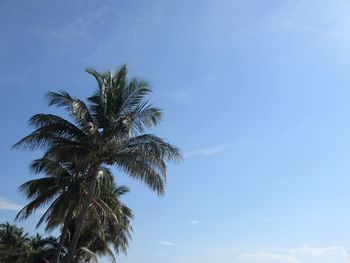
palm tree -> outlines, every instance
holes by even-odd
[[[52,92],[48,93],[49,104],[66,108],[73,120],[72,122],[58,116],[49,114],[42,114],[34,115],[30,120],[29,124],[36,128],[32,133],[18,142],[14,147],[32,150],[39,148],[44,149],[46,157],[69,162],[72,158],[84,164],[87,172],[88,187],[87,194],[76,221],[76,228],[67,254],[64,263],[70,263],[75,253],[78,240],[90,205],[94,195],[100,168],[103,164],[116,166],[134,178],[140,179],[159,194],[163,194],[166,175],[166,161],[175,161],[181,159],[181,155],[178,149],[160,138],[153,135],[144,133],[145,129],[155,126],[160,122],[161,110],[152,106],[145,98],[151,91],[147,82],[136,79],[127,80],[127,66],[123,66],[116,72],[99,73],[89,68],[87,72],[94,76],[98,83],[98,88],[94,95],[88,99],[91,105],[87,106],[83,101],[73,98],[67,92]]]
[[[94,226],[98,226],[98,233],[102,233],[90,244],[90,250],[101,255],[107,254],[115,263],[115,259],[113,253],[110,253],[109,247],[112,246],[117,253],[121,252],[126,253],[128,246],[128,241],[131,237],[131,233],[132,229],[131,224],[131,220],[133,216],[131,209],[121,202],[121,197],[130,191],[126,186],[116,186],[113,175],[106,167],[104,171],[105,176],[97,186],[96,193],[96,201],[94,200],[101,208],[101,213],[92,215],[90,222],[97,222]],[[105,208],[111,208],[109,210]]]
[[[108,255],[112,262],[116,262],[115,256],[111,248],[112,246],[117,254],[120,252],[126,253],[130,236],[132,229],[130,222],[133,217],[132,211],[124,204],[120,202],[120,198],[130,190],[127,187],[123,186],[116,187],[112,173],[106,168],[104,179],[98,181],[96,192],[91,206],[96,208],[94,209],[90,209],[79,239],[77,247],[77,252],[74,259],[74,262],[81,260],[95,259],[97,262],[97,255]],[[74,233],[75,222],[70,224],[70,231]]]
[[[56,243],[56,239],[52,237],[43,238],[41,235],[37,234],[30,238],[26,232],[25,234],[23,228],[20,228],[7,222],[7,223],[0,225],[0,262],[25,263],[33,263],[42,262],[43,259],[52,257],[55,249]]]
[[[83,181],[87,178],[76,172],[77,165],[72,163],[66,164],[45,158],[32,161],[31,169],[35,174],[44,173],[46,177],[31,180],[20,186],[20,190],[25,193],[27,198],[32,199],[18,214],[16,218],[20,220],[27,218],[38,209],[50,202],[52,203],[38,222],[37,227],[46,221],[46,231],[51,231],[63,222],[62,230],[59,242],[56,248],[56,252],[51,262],[58,262],[67,239],[68,227],[74,216],[74,211],[78,209],[81,205],[82,197],[85,193]],[[130,237],[130,218],[132,218],[132,211],[120,202],[119,197],[129,191],[125,186],[116,187],[113,176],[109,169],[102,167],[98,182],[98,186],[90,208],[90,214],[94,216],[94,223],[102,225],[106,222],[121,231],[117,232],[109,227],[109,233],[114,233],[115,239],[107,241],[113,243],[115,248],[121,247],[123,251],[126,251],[128,237]],[[105,253],[110,253],[106,249]],[[86,242],[83,246],[86,247]]]
[[[73,162],[69,163],[64,163],[48,158],[42,158],[33,161],[31,165],[32,172],[36,174],[44,173],[45,177],[32,180],[26,182],[19,187],[20,191],[24,193],[27,198],[31,200],[27,205],[23,207],[16,217],[16,220],[22,220],[27,218],[32,214],[49,203],[51,203],[46,211],[39,220],[37,227],[38,227],[44,222],[46,222],[46,231],[51,231],[55,228],[63,223],[63,226],[60,238],[53,261],[54,262],[58,262],[67,232],[67,226],[70,220],[72,219],[74,211],[81,202],[82,195],[84,194],[82,187],[83,183],[86,178],[79,173],[77,164]]]
[[[20,228],[7,222],[0,225],[0,262],[23,262],[28,256],[28,250],[29,248],[28,243],[29,239],[28,234],[24,232],[23,228]]]
[[[29,262],[32,263],[42,262],[48,259],[49,259],[53,258],[57,245],[56,238],[55,238],[51,236],[44,238],[39,234],[34,235],[29,239],[30,255],[31,253]]]

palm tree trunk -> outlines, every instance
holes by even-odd
[[[63,260],[62,262],[65,263],[71,263],[73,258],[75,254],[76,248],[80,235],[83,225],[85,219],[91,202],[94,195],[95,190],[97,181],[99,164],[93,168],[92,167],[91,178],[89,185],[88,194],[86,200],[83,204],[82,210],[81,211],[78,216],[77,220],[75,224],[75,228],[73,236],[71,241],[69,247],[67,254]]]
[[[72,201],[69,205],[68,210],[68,212],[65,219],[59,243],[54,256],[53,263],[59,263],[59,260],[60,256],[64,243],[68,230],[68,225],[72,217],[74,209],[74,204]]]

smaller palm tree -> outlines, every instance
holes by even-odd
[[[29,244],[28,246],[29,239],[28,234],[24,232],[23,228],[20,228],[7,222],[0,225],[0,263],[11,262],[24,262],[25,259],[28,258],[29,252]]]
[[[75,231],[69,231],[68,226],[76,216],[86,195],[85,180],[88,178],[82,173],[77,171],[78,164],[59,162],[51,159],[45,158],[34,160],[31,166],[31,170],[36,174],[43,173],[44,177],[28,181],[20,186],[20,190],[25,193],[26,197],[31,200],[18,214],[16,218],[18,220],[26,219],[39,209],[49,204],[49,206],[38,222],[37,227],[46,222],[46,231],[51,231],[58,226],[62,226],[60,238],[56,248],[56,252],[51,262],[56,263],[67,251],[66,246],[67,239],[68,241]],[[97,228],[93,225],[99,225],[98,232],[102,235],[94,235],[94,241],[85,236],[86,242],[79,242],[80,253],[87,255],[88,247],[94,246],[93,250],[99,254],[106,254],[113,255],[108,246],[97,245],[99,240],[104,241],[99,244],[112,244],[116,252],[122,251],[126,252],[128,241],[130,237],[132,212],[129,208],[120,202],[120,197],[130,191],[124,186],[117,187],[114,181],[113,175],[110,170],[105,167],[101,167],[97,183],[96,191],[91,203],[89,211],[89,220],[84,228],[86,232],[90,232]]]
[[[116,186],[113,175],[108,168],[103,168],[100,174],[95,195],[90,206],[89,212],[77,244],[77,252],[73,259],[73,263],[94,262],[98,262],[98,256],[106,256],[110,258],[111,262],[116,262],[116,254],[122,253],[126,253],[128,246],[128,241],[131,237],[131,220],[133,216],[132,210],[120,201],[122,196],[129,192],[128,188],[124,186]],[[62,251],[62,255],[66,254],[72,236],[74,235],[77,217],[75,215],[68,224],[68,233],[66,237]]]
[[[90,211],[78,242],[78,248],[77,258],[94,259],[96,260],[98,255],[109,256],[111,262],[116,262],[115,253],[118,254],[121,252],[126,254],[128,246],[128,241],[131,237],[131,230],[132,232],[131,222],[133,215],[132,210],[120,201],[122,196],[129,192],[128,188],[124,186],[116,186],[113,175],[108,168],[104,168],[104,175],[97,186],[96,193],[91,205],[96,208],[91,210]]]
[[[36,236],[32,236],[29,240],[30,257],[29,262],[32,263],[42,263],[46,261],[50,262],[53,257],[56,250],[57,244],[57,239],[51,236],[44,238],[39,234],[34,235]]]
[[[39,263],[46,262],[44,261],[53,257],[55,249],[57,245],[56,238],[52,237],[43,238],[41,235],[37,234],[35,236],[29,237],[28,233],[25,233],[23,229],[11,224],[9,222],[0,225],[0,263]]]
[[[85,179],[81,172],[77,172],[78,167],[76,163],[67,163],[44,157],[43,158],[32,161],[31,170],[36,174],[44,174],[44,177],[28,181],[19,187],[20,191],[24,193],[27,198],[31,200],[16,216],[16,220],[22,220],[27,218],[41,208],[45,207],[47,204],[51,204],[49,206],[38,222],[37,227],[39,227],[42,223],[46,222],[46,231],[51,231],[57,227],[62,225],[62,229],[60,238],[53,261],[54,262],[58,262],[67,232],[67,225],[73,216],[74,212],[81,200],[84,193],[82,186]]]

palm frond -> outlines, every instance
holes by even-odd
[[[49,102],[49,106],[55,105],[59,107],[64,107],[69,112],[71,116],[79,125],[84,132],[88,134],[92,134],[96,132],[97,128],[93,121],[92,117],[88,108],[84,102],[78,99],[71,97],[70,94],[64,91],[57,92],[49,92],[46,96]]]
[[[31,199],[36,198],[41,195],[45,194],[50,191],[58,191],[56,190],[62,189],[70,183],[69,179],[65,178],[55,177],[51,176],[53,177],[46,177],[30,180],[24,183],[19,187],[19,191],[25,194],[27,198]]]
[[[146,128],[150,128],[156,126],[160,123],[161,119],[162,113],[161,109],[154,107],[150,104],[147,103],[149,102],[145,102],[138,108],[136,113],[133,115],[135,116],[132,124],[134,129],[141,134]]]
[[[142,155],[146,158],[150,158],[151,160],[156,159],[163,159],[169,161],[174,161],[172,162],[181,161],[182,157],[180,150],[176,147],[164,141],[163,139],[151,134],[143,134],[129,139],[124,141],[119,147],[118,153],[122,153],[126,154],[128,153],[133,154]]]
[[[37,114],[33,116],[29,120],[28,124],[33,127],[36,128],[40,128],[52,125],[55,127],[59,127],[60,131],[60,132],[64,132],[68,134],[71,134],[71,137],[76,136],[77,138],[85,136],[85,133],[80,129],[72,123],[58,116],[50,114]]]
[[[47,214],[44,218],[44,216],[39,220],[38,225],[42,224],[45,220],[46,224],[45,230],[47,231],[51,231],[63,223],[65,219],[68,212],[68,208],[73,199],[77,204],[75,205],[79,210],[78,204],[80,203],[80,190],[77,186],[77,189],[71,189],[58,197],[47,210]]]
[[[104,255],[105,255],[110,259],[111,263],[116,263],[117,261],[115,256],[112,250],[107,246],[103,252],[104,253],[100,253]]]
[[[98,198],[99,199],[93,200],[94,207],[98,209],[99,211],[99,215],[101,218],[101,220],[108,217],[109,219],[114,221],[117,223],[119,222],[118,217],[112,209],[102,200]]]
[[[130,191],[129,187],[125,186],[120,186],[116,188],[115,192],[118,197],[119,197],[126,194],[130,192]]]
[[[122,102],[122,103],[115,113],[116,115],[120,115],[122,116],[130,112],[133,112],[142,105],[146,95],[148,95],[151,91],[151,89],[148,82],[143,80],[140,80],[136,78],[133,78],[127,85],[123,91],[122,96],[123,97],[119,98]]]
[[[35,174],[43,173],[47,176],[62,177],[67,177],[72,176],[72,168],[70,164],[65,165],[53,160],[44,157],[44,158],[37,159],[31,162],[30,169]]]
[[[28,204],[22,208],[18,214],[16,216],[15,220],[23,220],[27,218],[36,211],[40,208],[45,206],[47,204],[58,195],[57,191],[56,191],[53,189],[49,190],[51,191],[47,191],[36,198]]]
[[[158,195],[164,195],[166,180],[166,174],[159,173],[152,165],[153,164],[148,163],[143,160],[131,159],[130,155],[123,158],[120,154],[116,161],[116,165],[130,176],[143,182],[151,189],[157,192]]]
[[[79,166],[83,167],[87,162],[91,161],[91,157],[92,157],[94,152],[92,152],[88,144],[80,143],[73,142],[68,140],[60,139],[48,149],[47,149],[45,153],[44,158],[51,158],[65,162],[72,162]]]
[[[88,248],[86,247],[80,247],[77,253],[77,257],[84,260],[83,262],[87,262],[85,261],[86,259],[90,260],[88,262],[91,262],[91,260],[95,260],[92,262],[98,262],[98,258],[96,254]]]

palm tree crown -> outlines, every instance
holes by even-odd
[[[92,163],[100,165],[104,163],[110,165],[116,165],[133,177],[140,179],[159,194],[163,194],[166,171],[165,160],[174,161],[181,159],[180,151],[175,147],[165,142],[160,138],[150,134],[144,134],[143,131],[158,124],[161,116],[161,110],[151,105],[145,98],[151,91],[147,82],[134,79],[127,81],[127,69],[124,65],[114,74],[110,72],[101,74],[91,69],[86,70],[95,77],[99,86],[94,95],[89,98],[90,105],[88,106],[81,100],[73,98],[66,92],[50,92],[47,96],[50,105],[54,105],[66,108],[72,118],[73,122],[67,120],[55,115],[47,114],[37,114],[30,119],[29,124],[36,130],[18,142],[14,147],[32,150],[39,148],[46,150],[46,156],[60,160],[69,162],[73,159],[85,163],[92,168]]]

